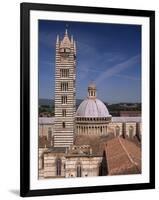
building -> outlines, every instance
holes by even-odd
[[[101,100],[97,99],[96,94],[96,88],[95,84],[90,84],[88,87],[88,96],[79,106],[76,113],[76,134],[88,134],[107,135],[108,133],[108,126],[111,121],[112,117],[109,113],[108,110],[104,104]]]
[[[112,117],[109,112],[105,104],[97,98],[96,87],[92,82],[88,87],[88,95],[79,106],[76,112],[76,98],[75,94],[76,90],[75,86],[76,76],[76,46],[72,36],[70,40],[66,29],[65,35],[61,41],[57,35],[56,50],[56,61],[55,84],[55,117],[39,117],[39,173],[38,175],[40,179],[49,178],[79,177],[96,176],[104,175],[121,174],[121,170],[117,172],[112,173],[110,169],[117,161],[116,159],[112,160],[111,159],[119,149],[121,150],[121,143],[126,144],[124,148],[129,149],[130,146],[138,149],[139,153],[141,151],[141,117]],[[125,166],[123,173],[135,172],[126,168],[128,165],[124,164],[130,159],[127,154],[127,158],[121,163]],[[111,148],[112,150],[114,144],[114,150],[107,154]],[[140,173],[142,168],[137,168],[139,169],[136,173]],[[139,155],[138,159],[141,159],[141,152]],[[121,155],[126,154],[122,150]]]
[[[57,36],[56,47],[56,60],[55,87],[55,117],[54,138],[54,146],[57,147],[69,147],[72,143],[73,145],[74,126],[75,104],[75,89],[76,67],[76,49],[75,42],[72,36],[71,41],[68,36],[67,29],[64,36],[62,40],[59,39],[59,36]]]

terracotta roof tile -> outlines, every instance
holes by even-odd
[[[105,143],[106,161],[107,159],[108,169],[108,173],[109,175],[122,174],[137,173],[141,173],[141,149],[133,143],[127,140],[120,137],[116,138],[115,138]]]

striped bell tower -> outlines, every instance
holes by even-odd
[[[76,69],[76,45],[74,39],[73,41],[73,37],[69,38],[68,34],[66,29],[64,36],[62,40],[60,40],[58,35],[57,34],[56,49],[56,57],[55,78],[55,121],[54,142],[54,147],[68,147],[72,144],[73,144],[74,137],[74,133],[75,125],[74,126],[75,119],[76,99],[75,95],[76,91],[75,89]]]

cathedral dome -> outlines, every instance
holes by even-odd
[[[91,83],[88,87],[88,95],[87,99],[84,100],[80,105],[77,110],[76,115],[78,117],[93,117],[91,118],[96,117],[111,117],[111,114],[110,116],[107,108],[104,103],[100,100],[96,98],[96,87],[94,83]]]
[[[96,98],[88,98],[84,100],[80,105],[77,110],[76,115],[78,117],[93,117],[91,118],[96,117],[110,117],[108,110],[104,103],[100,100]]]

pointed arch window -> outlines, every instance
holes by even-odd
[[[61,103],[63,104],[67,104],[67,96],[61,96]]]
[[[68,78],[69,76],[69,69],[60,69],[60,76],[64,78]]]
[[[61,82],[61,91],[68,91],[68,82]]]
[[[100,131],[102,134],[102,127],[100,127]]]
[[[66,123],[64,121],[62,124],[63,129],[64,128],[66,127]]]
[[[66,117],[66,109],[62,109],[62,116],[65,117]]]
[[[61,176],[61,168],[62,162],[60,158],[57,158],[56,161],[56,174],[57,176]]]
[[[77,166],[77,177],[81,177],[82,175],[81,165],[80,162]]]

